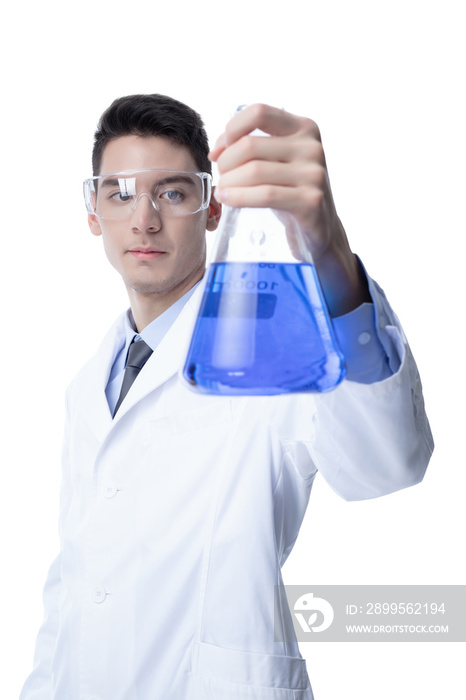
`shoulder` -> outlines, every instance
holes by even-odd
[[[85,362],[85,364],[81,367],[68,387],[66,392],[67,400],[73,396],[78,388],[89,381],[94,381],[100,376],[104,375],[111,368],[114,358],[125,338],[125,327],[127,312],[126,310],[116,319],[105,335],[98,348],[95,354]]]

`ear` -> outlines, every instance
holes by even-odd
[[[96,236],[98,236],[102,235],[102,231],[101,229],[99,220],[97,216],[90,214],[88,214],[88,224],[92,234]]]
[[[215,189],[211,196],[209,207],[209,214],[206,225],[206,229],[210,231],[216,230],[221,216],[222,210],[222,204],[218,202],[215,198]]]

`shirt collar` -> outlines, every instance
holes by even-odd
[[[155,350],[173,323],[181,312],[181,311],[200,283],[199,281],[163,313],[155,319],[138,334],[136,328],[133,315],[129,308],[125,316],[125,341],[124,356],[126,357],[129,346],[134,338],[144,340],[151,349]]]

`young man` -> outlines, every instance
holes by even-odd
[[[319,132],[313,122],[264,105],[253,105],[233,118],[209,155],[218,165],[220,177],[215,196],[208,193],[210,167],[206,136],[199,116],[180,102],[156,94],[117,99],[103,115],[96,133],[93,158],[94,177],[85,185],[91,233],[102,238],[108,259],[123,278],[132,307],[114,325],[95,356],[78,375],[68,391],[60,525],[61,553],[51,567],[44,594],[46,616],[38,637],[34,669],[23,689],[20,700],[312,700],[305,664],[294,639],[274,643],[274,587],[282,582],[280,570],[295,543],[317,470],[344,499],[373,498],[421,481],[433,447],[416,367],[402,331],[380,288],[366,275],[350,248],[333,202]],[[221,214],[221,202],[235,206],[272,207],[294,217],[308,240],[348,366],[348,377],[329,394],[299,394],[276,397],[217,397],[194,394],[183,385],[178,374],[197,309],[205,263],[205,230],[215,230]],[[125,396],[125,364],[133,346],[145,341],[149,355]],[[272,135],[268,139],[247,136],[257,127]],[[283,604],[281,626],[288,629],[289,611]]]

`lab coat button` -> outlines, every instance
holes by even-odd
[[[117,483],[113,482],[108,482],[104,487],[103,492],[103,496],[107,499],[111,499],[115,497],[118,491]]]
[[[368,332],[364,332],[359,335],[358,340],[359,344],[364,345],[365,345],[370,342],[371,338],[371,334]]]
[[[104,602],[106,598],[107,594],[105,588],[99,586],[94,588],[92,598],[93,596],[93,601],[98,604],[100,604]]]

